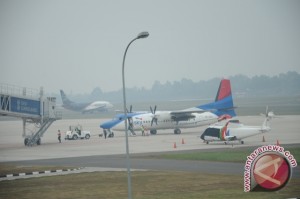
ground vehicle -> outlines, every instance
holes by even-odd
[[[81,125],[77,125],[75,126],[69,126],[69,132],[68,130],[65,134],[65,140],[70,140],[85,139],[89,139],[91,135],[90,131],[84,131]]]

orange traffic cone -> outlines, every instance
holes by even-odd
[[[185,142],[183,138],[182,139],[182,144],[185,144]]]
[[[175,141],[173,147],[173,148],[177,148],[176,143]]]
[[[280,146],[278,139],[277,140],[277,141],[276,145],[279,146]]]
[[[265,142],[265,137],[263,136],[262,142]]]

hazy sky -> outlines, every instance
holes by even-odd
[[[4,83],[38,89],[43,85],[45,92],[59,93],[59,89],[63,89],[68,93],[90,93],[95,87],[99,87],[104,91],[114,91],[122,88],[122,58],[127,45],[140,31],[148,31],[151,35],[146,39],[141,39],[134,42],[128,50],[125,67],[126,87],[140,87],[151,88],[155,80],[165,83],[167,81],[180,81],[183,77],[194,81],[205,80],[216,77],[227,77],[231,75],[242,74],[251,77],[255,75],[277,75],[291,70],[300,72],[300,0],[251,0],[247,1],[237,0],[184,0],[134,0],[12,0],[0,0],[0,83]]]

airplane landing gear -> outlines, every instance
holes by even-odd
[[[178,128],[176,129],[174,129],[174,134],[181,134],[181,130]]]
[[[108,138],[113,138],[114,137],[114,133],[112,131],[108,136]]]

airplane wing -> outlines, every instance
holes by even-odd
[[[192,108],[176,111],[172,111],[170,112],[171,118],[175,121],[179,122],[180,121],[185,121],[196,117],[191,113],[202,113],[208,111],[206,110],[201,109],[194,107]]]
[[[193,113],[202,113],[207,111],[207,110],[196,108],[198,107],[194,107],[192,108],[181,110],[175,111],[171,111],[171,114],[175,114],[174,115],[178,114]]]

